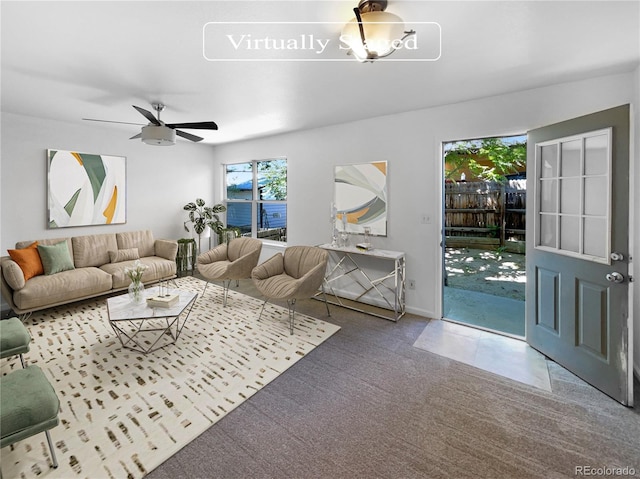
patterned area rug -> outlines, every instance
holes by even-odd
[[[59,464],[58,469],[50,468],[46,435],[42,433],[0,450],[3,477],[8,478],[131,478],[142,477],[258,391],[337,331],[340,327],[303,315],[297,315],[294,336],[289,335],[287,309],[268,304],[260,322],[258,317],[263,301],[230,290],[226,309],[222,307],[222,288],[209,284],[203,297],[204,282],[192,277],[176,279],[179,289],[197,292],[199,296],[177,342],[147,355],[123,349],[108,323],[105,299],[83,302],[35,313],[26,323],[33,339],[27,361],[42,368],[56,391],[61,402],[60,423],[51,433]],[[0,373],[5,374],[21,366],[18,358],[1,362]]]

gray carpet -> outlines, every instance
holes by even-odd
[[[323,303],[313,300],[299,301],[298,311],[336,323],[343,329],[151,473],[150,478],[454,478],[576,478],[576,467],[604,468],[631,467],[640,476],[640,411],[625,408],[562,370],[552,371],[555,393],[549,393],[413,347],[413,343],[426,326],[425,319],[407,314],[398,324],[331,306],[332,318],[327,318]],[[256,294],[249,282],[241,282],[241,292]],[[640,408],[639,388],[636,384],[636,403]]]

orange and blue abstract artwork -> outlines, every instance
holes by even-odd
[[[341,230],[345,229],[351,233],[362,233],[365,227],[370,228],[371,235],[380,236],[387,236],[387,161],[369,163],[335,166],[334,198],[336,210],[337,227]]]

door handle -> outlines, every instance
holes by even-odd
[[[615,283],[621,283],[624,281],[624,277],[621,273],[617,272],[613,272],[606,275],[606,277],[607,281]]]

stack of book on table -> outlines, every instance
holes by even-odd
[[[178,303],[179,299],[179,294],[167,294],[167,295],[147,297],[147,305],[151,307],[160,307],[169,308],[174,306]]]

